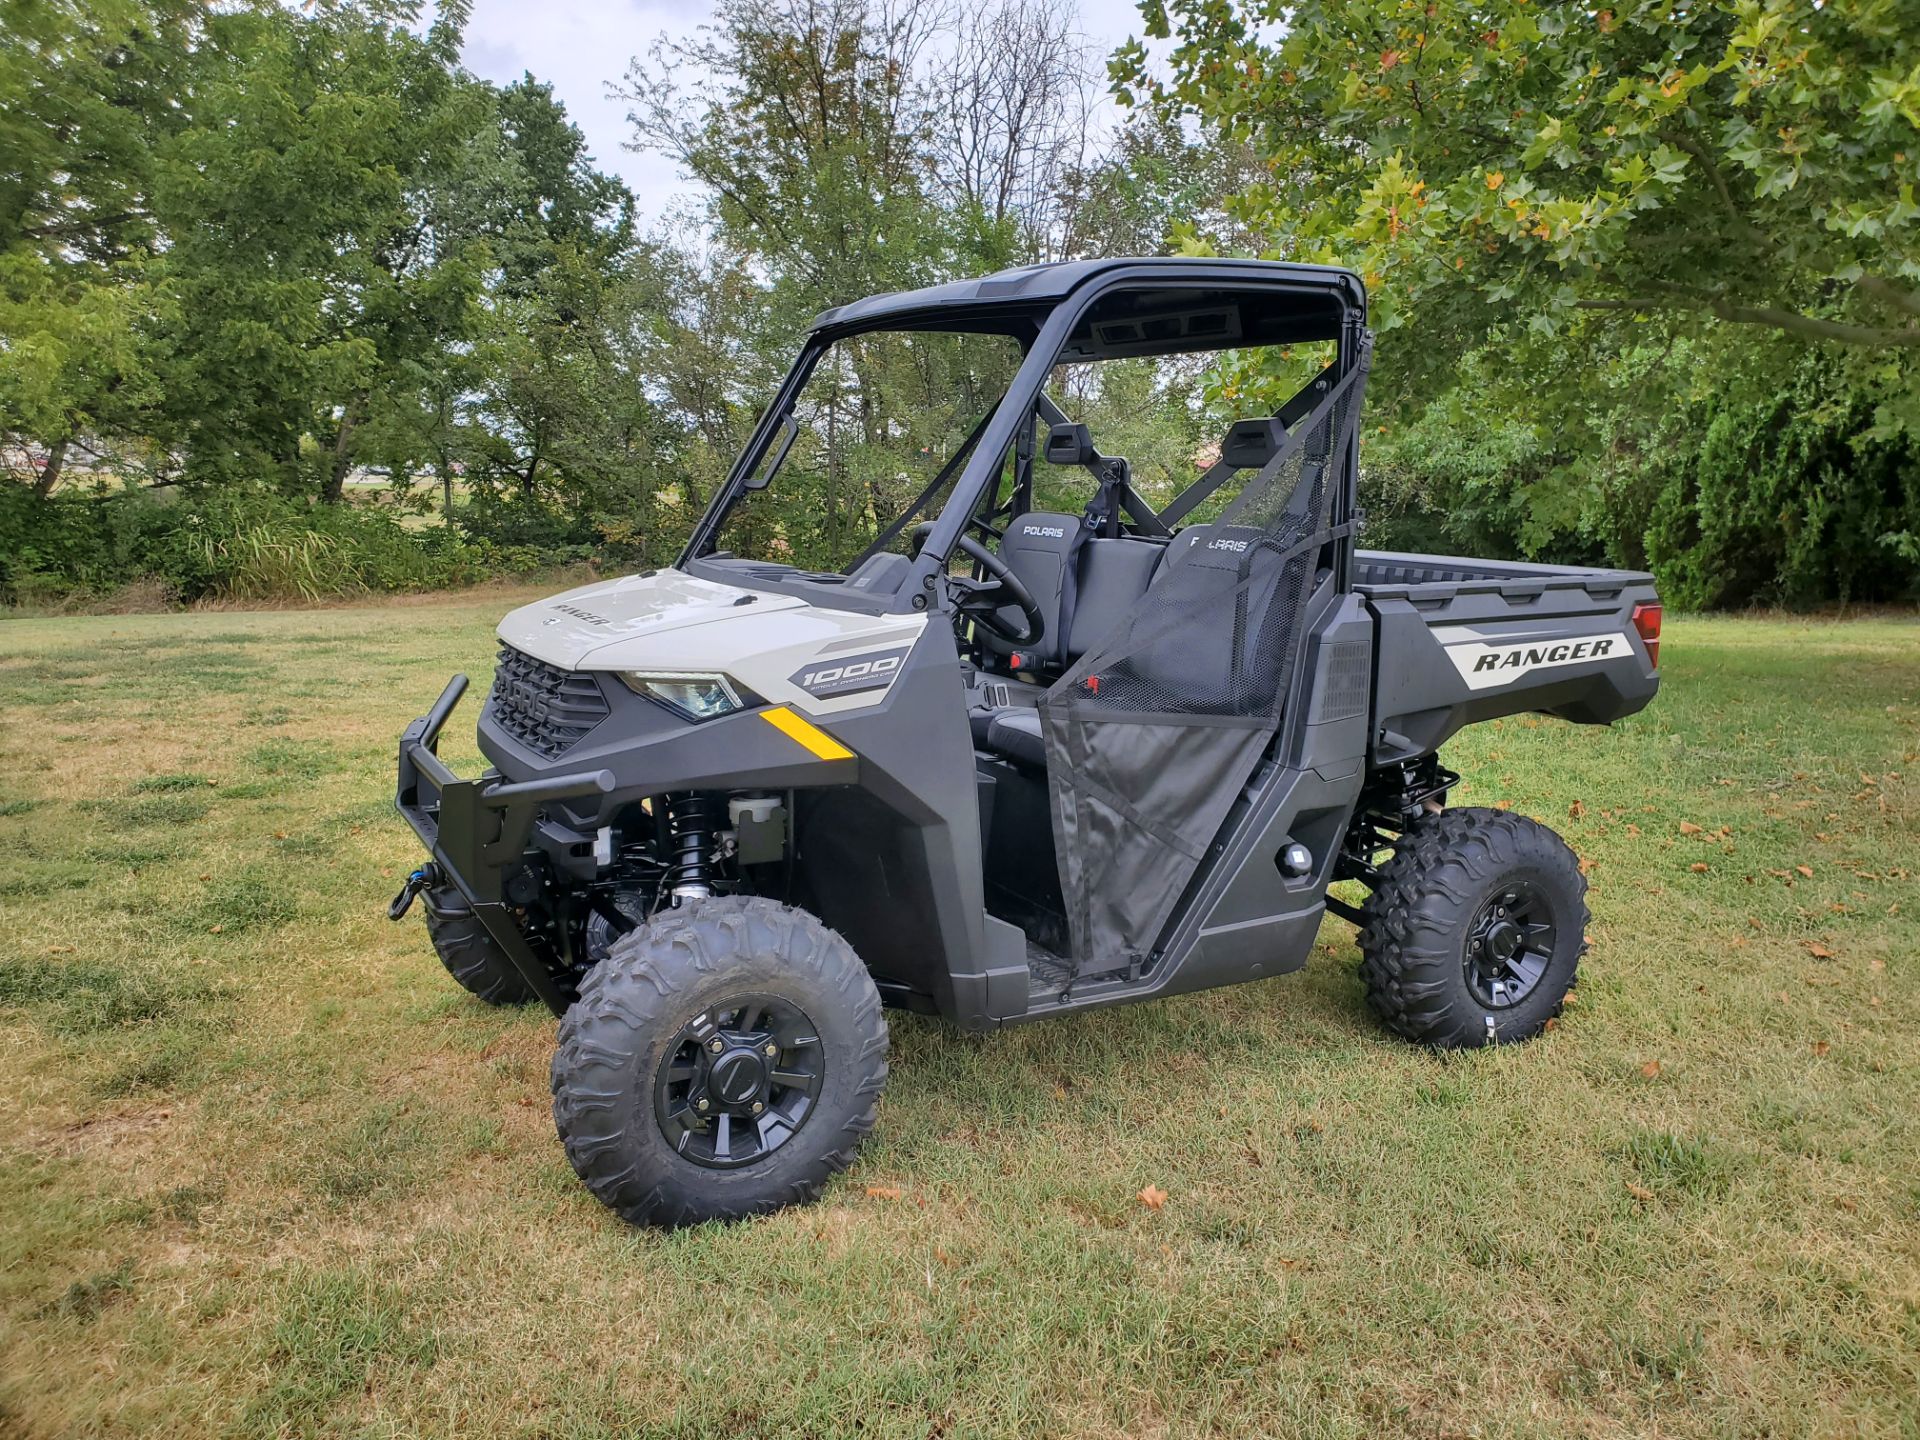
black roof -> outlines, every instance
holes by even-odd
[[[1281,284],[1335,294],[1345,306],[1364,311],[1366,295],[1359,275],[1339,267],[1262,260],[1173,257],[1119,257],[1026,266],[982,277],[918,289],[874,295],[820,313],[810,327],[816,330],[868,324],[910,314],[1057,302],[1091,279],[1118,271],[1138,271],[1143,280],[1217,281],[1223,284]]]

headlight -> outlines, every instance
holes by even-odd
[[[637,693],[659,702],[690,720],[697,722],[719,717],[743,708],[745,703],[729,678],[720,674],[643,672],[619,672],[621,680]]]

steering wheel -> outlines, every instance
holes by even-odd
[[[951,575],[945,577],[949,592],[954,596],[956,609],[1002,641],[1017,647],[1034,645],[1045,633],[1044,615],[1033,595],[998,555],[964,533],[956,541],[957,548],[977,563],[990,578],[983,580]],[[929,521],[916,526],[911,533],[912,553],[917,557],[934,524]],[[1009,605],[1019,608],[1025,629],[1016,634],[1000,611]]]

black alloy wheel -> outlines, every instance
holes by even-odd
[[[665,1137],[682,1158],[717,1169],[737,1168],[765,1159],[797,1134],[812,1112],[825,1080],[825,1055],[815,1026],[798,1006],[774,996],[760,995],[728,1000],[685,1024],[657,1068],[654,1113]]]
[[[1464,967],[1468,987],[1477,1001],[1492,1009],[1509,1009],[1533,994],[1550,967],[1557,943],[1557,933],[1546,898],[1539,886],[1529,881],[1516,881],[1502,886],[1482,906],[1469,925]]]

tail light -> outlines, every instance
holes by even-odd
[[[1657,670],[1659,663],[1659,648],[1663,614],[1661,604],[1641,604],[1635,605],[1631,618],[1632,625],[1644,643],[1650,665]]]

